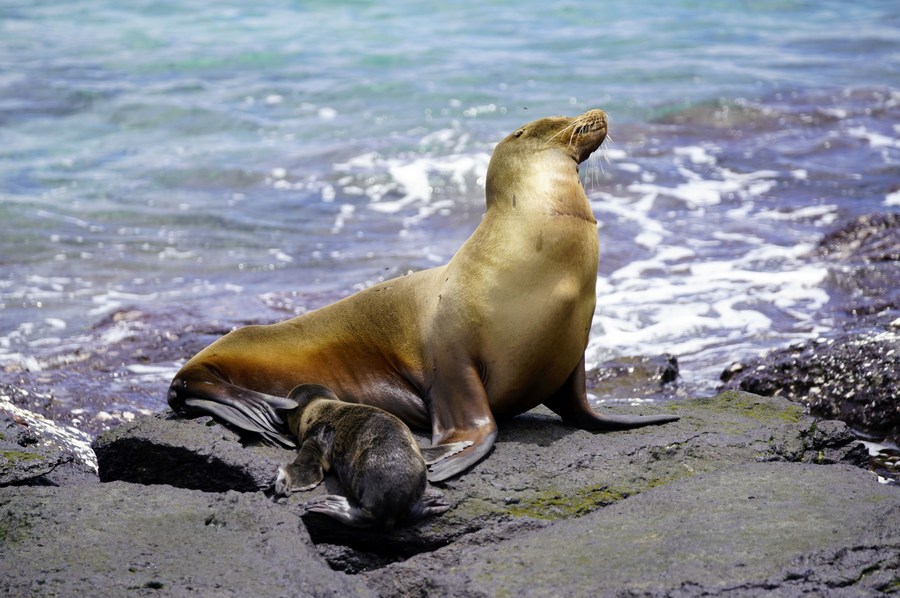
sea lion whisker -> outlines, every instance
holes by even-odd
[[[558,137],[560,137],[570,129],[574,127],[574,123],[571,123],[565,127],[561,129],[555,134],[545,140],[544,145],[549,145],[553,143]],[[571,137],[570,140],[571,143]]]
[[[598,149],[600,150],[599,160],[601,169],[602,169],[602,162],[607,162],[605,163],[611,164],[611,159],[610,159],[608,150],[610,145],[613,143],[613,140],[607,136],[607,137]]]

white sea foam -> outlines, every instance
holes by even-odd
[[[62,319],[58,318],[45,318],[45,322],[52,328],[59,330],[63,330],[66,329],[67,325],[66,321]]]
[[[355,212],[355,207],[351,204],[342,204],[335,218],[335,221],[330,231],[334,234],[338,234],[344,228],[346,221],[352,218]]]
[[[180,251],[173,247],[166,247],[161,251],[157,253],[158,257],[160,261],[169,260],[181,260],[190,259],[196,255],[191,251]]]
[[[438,207],[433,205],[436,185],[449,183],[453,189],[453,196],[464,196],[468,191],[472,178],[481,183],[486,173],[489,155],[485,153],[467,154],[455,154],[437,157],[384,158],[375,153],[367,153],[335,166],[336,170],[358,175],[345,177],[338,181],[344,194],[363,193],[370,198],[369,208],[382,213],[393,214],[409,209],[417,209],[418,215],[407,222],[414,223],[454,204],[453,200],[443,199]],[[362,187],[358,186],[359,175],[370,176],[374,173],[379,174],[387,173],[387,182],[371,182]]]
[[[741,343],[753,348],[753,341],[772,334],[772,321],[768,313],[774,309],[784,318],[796,320],[798,327],[814,329],[809,317],[828,301],[828,295],[819,286],[827,273],[826,269],[812,266],[774,271],[755,270],[750,263],[728,262],[708,262],[672,269],[665,259],[644,261],[639,267],[629,263],[628,272],[618,271],[608,278],[599,280],[597,316],[588,352],[588,360],[594,363],[613,354],[644,354],[671,353],[685,358],[715,348],[725,343]],[[692,375],[683,368],[682,374],[687,378]]]
[[[326,120],[333,120],[337,117],[338,113],[334,108],[328,107],[323,107],[318,110],[318,115],[321,119]]]
[[[713,148],[689,146],[672,150],[681,180],[656,183],[645,177],[627,186],[623,197],[600,192],[591,194],[591,204],[601,223],[624,222],[638,229],[633,241],[651,255],[631,261],[597,280],[598,306],[586,358],[590,367],[614,355],[671,353],[679,357],[683,377],[698,385],[714,386],[723,363],[758,353],[761,343],[817,333],[823,328],[812,321],[813,314],[830,300],[820,286],[827,273],[825,268],[799,260],[813,248],[807,241],[776,245],[765,232],[765,221],[813,221],[824,225],[836,217],[836,205],[808,206],[790,210],[760,209],[759,205],[783,177],[802,179],[806,173],[780,173],[766,169],[742,174],[719,166]],[[714,226],[708,232],[697,226],[715,208],[731,223],[749,219],[763,227],[757,235],[747,225],[734,232]],[[684,210],[675,220],[656,208],[662,197],[680,200]],[[709,247],[732,244],[736,247],[719,258],[710,258]],[[722,211],[720,204],[732,206]],[[602,244],[605,225],[600,232]]]
[[[900,140],[875,132],[870,131],[863,126],[850,128],[846,131],[849,136],[864,140],[873,148],[900,148]]]
[[[744,174],[734,172],[727,169],[720,169],[718,173],[722,178],[710,179],[685,168],[680,168],[679,172],[688,180],[672,188],[644,182],[630,184],[628,191],[652,196],[663,195],[680,199],[690,208],[710,207],[720,204],[724,198],[736,197],[741,198],[763,195],[773,188],[777,182],[768,179],[778,174],[771,171],[761,171]]]
[[[838,217],[838,206],[834,205],[823,205],[819,206],[811,206],[790,210],[760,210],[755,213],[755,217],[773,220],[791,221],[808,220],[812,220],[817,221],[822,224],[832,224]]]
[[[277,261],[287,263],[293,262],[293,258],[289,254],[285,253],[282,249],[278,248],[270,248],[268,251],[269,255],[273,257]]]
[[[608,144],[604,144],[601,148],[601,150],[606,158],[611,161],[620,162],[628,158],[628,155],[626,151],[619,148],[610,147]]]
[[[681,147],[673,149],[676,156],[686,156],[692,163],[697,164],[714,165],[717,161],[715,157],[709,153],[706,148],[698,146],[690,146],[686,147]]]
[[[123,292],[113,289],[111,289],[105,292],[95,295],[91,298],[96,307],[88,312],[93,317],[106,315],[121,309],[128,304],[145,304],[158,299],[159,293],[140,294]]]
[[[126,369],[134,374],[136,379],[148,383],[157,383],[161,382],[167,385],[174,377],[180,368],[181,363],[177,363],[169,365],[158,365],[130,364],[126,366]]]

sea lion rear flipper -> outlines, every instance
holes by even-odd
[[[297,408],[297,402],[289,398],[273,396],[230,384],[209,368],[203,367],[192,367],[180,372],[173,381],[168,392],[168,402],[171,408],[179,414],[192,416],[201,415],[211,415],[241,429],[260,434],[268,442],[294,448],[296,443],[287,428],[284,419],[278,412]]]
[[[452,455],[460,452],[473,444],[471,440],[452,443],[421,448],[420,449],[427,465],[432,465]]]
[[[425,517],[441,514],[449,510],[451,507],[450,503],[446,502],[440,493],[428,488],[420,500],[411,510],[406,521],[407,525],[413,523]]]
[[[345,497],[338,495],[325,495],[309,500],[304,506],[304,512],[314,512],[326,515],[335,519],[348,526],[360,528],[366,528],[374,526],[377,521],[375,517],[367,511],[353,504]]]
[[[679,416],[671,415],[643,416],[632,416],[606,415],[595,412],[590,406],[587,399],[585,384],[585,372],[584,357],[560,389],[543,404],[559,415],[566,424],[582,429],[592,431],[607,431],[631,429],[651,425],[663,424],[680,420]]]
[[[485,457],[491,450],[497,435],[496,423],[491,430],[481,429],[471,431],[472,437],[476,439],[472,441],[470,446],[462,451],[446,458],[434,465],[429,467],[427,477],[430,482],[437,482],[442,481],[461,473]]]

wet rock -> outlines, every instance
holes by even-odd
[[[675,390],[674,384],[679,374],[677,359],[674,355],[666,354],[652,357],[640,356],[626,356],[607,361],[586,373],[586,384],[589,392],[605,399],[654,398],[661,398],[673,394]]]
[[[665,483],[746,461],[865,462],[866,452],[841,422],[818,423],[804,415],[803,409],[785,400],[732,392],[716,397],[673,402],[660,407],[617,407],[619,413],[650,413],[675,412],[683,417],[678,423],[623,432],[594,434],[564,426],[556,415],[542,408],[501,423],[498,441],[490,457],[462,475],[437,487],[455,508],[416,527],[397,530],[389,534],[377,531],[353,530],[315,513],[303,517],[311,535],[334,567],[349,571],[370,570],[445,546],[477,531],[488,530],[495,536],[537,521],[552,521],[580,516]],[[211,491],[221,491],[224,485],[238,479],[249,490],[266,487],[279,463],[292,460],[294,452],[268,447],[245,450],[230,430],[205,418],[181,421],[149,416],[121,429],[111,443],[111,435],[104,435],[96,444],[102,479],[129,479],[143,483],[167,483]],[[329,476],[323,485],[308,493],[297,493],[282,501],[286,509],[300,514],[302,504],[311,497],[341,491],[335,479]],[[331,549],[326,546],[349,547],[353,552]]]
[[[900,439],[900,401],[897,396],[900,385],[900,333],[889,330],[879,332],[852,334],[839,334],[832,338],[815,340],[774,351],[762,357],[743,364],[734,364],[721,375],[727,389],[737,389],[768,396],[780,396],[806,404],[815,416],[830,419],[838,419],[871,436],[896,442]]]
[[[896,443],[900,440],[900,305],[900,213],[864,215],[824,237],[812,255],[829,263],[829,277],[824,284],[843,313],[840,328],[823,337],[774,351],[746,362],[732,364],[721,376],[725,389],[739,389],[767,396],[780,396],[806,404],[815,416],[843,420],[866,435]]]
[[[9,416],[0,416],[0,486],[33,485],[55,485],[96,480],[96,476],[90,467],[78,462],[74,454],[29,427],[25,421],[20,422]]]
[[[308,497],[339,490],[331,475],[320,488],[276,502],[257,489],[267,485],[278,464],[293,457],[293,451],[246,445],[235,432],[206,418],[183,420],[162,415],[142,418],[106,435],[95,444],[103,478],[131,475],[144,486],[120,481],[59,488],[0,488],[0,592],[75,595],[101,587],[111,594],[290,595],[495,595],[505,593],[543,594],[552,582],[552,593],[577,596],[597,593],[698,594],[727,587],[746,588],[748,594],[764,587],[809,588],[842,580],[850,588],[879,589],[897,572],[895,527],[900,507],[900,487],[879,485],[874,474],[845,465],[865,463],[867,453],[843,422],[815,420],[790,401],[730,391],[714,397],[675,401],[663,405],[615,408],[620,413],[678,413],[679,422],[629,431],[595,434],[566,427],[545,408],[502,422],[494,452],[470,470],[438,487],[453,507],[448,513],[390,533],[350,529],[320,515],[297,516]],[[232,481],[246,492],[221,489]],[[858,503],[856,514],[847,515],[850,503]]]
[[[862,216],[824,237],[816,247],[816,255],[846,262],[851,261],[869,262],[900,261],[900,213],[877,213]]]
[[[26,483],[48,474],[61,464],[72,460],[71,456],[64,455],[61,451],[45,446],[40,446],[38,437],[24,426],[7,417],[1,417],[0,422],[0,486]]]
[[[145,486],[118,482],[70,488],[0,488],[0,592],[7,595],[74,596],[114,595],[289,596],[365,596],[369,593],[362,580],[333,572],[315,550],[305,530],[294,515],[257,493],[212,494],[163,486]]]
[[[900,315],[900,213],[876,214],[861,217],[824,237],[813,253],[813,257],[821,259],[829,264],[829,273],[824,285],[845,314],[843,328],[847,331],[863,331],[873,327],[882,328]]]

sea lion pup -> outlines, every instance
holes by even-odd
[[[345,401],[373,405],[394,414],[411,427],[431,429],[433,445],[469,441],[472,445],[429,468],[429,480],[440,481],[464,471],[489,453],[497,435],[495,418],[517,415],[542,403],[561,416],[566,424],[593,431],[617,430],[675,421],[677,416],[636,417],[595,414],[586,397],[584,355],[595,307],[599,248],[596,222],[578,176],[578,166],[606,139],[607,123],[605,112],[593,109],[577,117],[549,117],[526,124],[503,139],[494,150],[486,176],[486,213],[478,227],[447,264],[380,283],[332,304],[281,323],[240,328],[224,336],[189,360],[174,378],[168,396],[170,407],[182,414],[212,414],[235,425],[291,447],[294,443],[283,417],[297,402],[283,397],[303,382],[326,385]]]
[[[300,452],[292,464],[279,466],[274,486],[275,495],[284,496],[296,491],[312,490],[323,480],[325,471],[333,470],[340,482],[346,496],[328,495],[311,500],[304,505],[305,510],[325,514],[353,527],[369,527],[378,525],[386,529],[413,523],[426,516],[446,512],[450,507],[437,492],[426,492],[426,462],[434,463],[469,446],[465,442],[420,449],[407,426],[398,418],[376,407],[342,402],[332,391],[321,385],[305,384],[294,389],[288,396],[299,405],[288,413],[287,426],[300,442]]]

